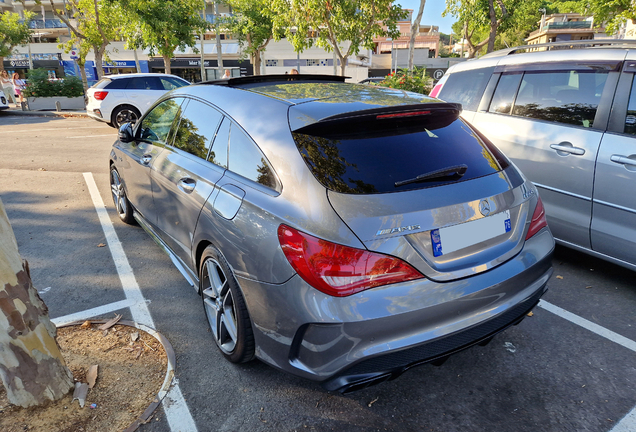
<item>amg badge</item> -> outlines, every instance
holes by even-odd
[[[416,225],[407,226],[396,228],[392,228],[388,229],[380,230],[376,233],[376,236],[384,235],[402,232],[409,231],[417,230],[421,229],[420,225],[418,224]]]

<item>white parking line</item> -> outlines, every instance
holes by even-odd
[[[55,128],[35,129],[31,129],[30,127],[30,132],[51,131],[71,130],[82,129],[93,129],[96,127],[94,126],[73,126],[75,127],[59,128]],[[20,130],[10,131],[3,130],[3,134],[10,133],[24,133],[24,130]]]
[[[108,134],[94,135],[74,136],[70,136],[64,137],[67,139],[80,138],[84,138],[101,137],[110,136],[114,138],[118,136],[117,135],[116,133],[112,133]]]
[[[138,323],[154,328],[154,323],[135,277],[105,207],[92,173],[88,172],[83,174],[94,205],[121,282],[126,298],[132,302],[130,307],[133,319]],[[197,428],[177,383],[175,383],[168,394],[169,400],[162,404],[170,427],[173,432],[196,432]]]
[[[597,334],[633,351],[636,351],[636,342],[605,328],[565,310],[548,302],[541,300],[539,304],[540,307],[557,315],[592,332]],[[609,432],[632,432],[636,431],[636,407],[635,407],[613,427]]]
[[[588,330],[612,341],[620,345],[633,351],[636,351],[636,342],[609,330],[594,323],[578,316],[559,307],[545,301],[541,299],[539,306],[567,320],[587,329]]]
[[[133,306],[135,302],[133,300],[127,299],[83,311],[60,317],[50,320],[57,326],[59,326],[77,321],[83,321],[99,315],[104,315],[115,311]]]

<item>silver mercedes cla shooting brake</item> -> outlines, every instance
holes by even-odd
[[[414,93],[344,82],[344,78],[304,75],[237,78],[179,88],[163,96],[134,126],[122,125],[110,156],[110,178],[116,210],[124,223],[138,222],[168,253],[176,266],[199,292],[215,342],[225,359],[238,363],[256,358],[284,371],[322,383],[326,389],[347,392],[396,377],[413,366],[428,362],[439,364],[451,354],[475,344],[486,344],[497,333],[522,320],[546,291],[554,244],[536,188],[482,135],[459,117],[461,106]]]

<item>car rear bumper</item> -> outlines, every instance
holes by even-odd
[[[344,298],[332,298],[310,287],[297,274],[283,285],[266,285],[239,277],[252,319],[257,348],[256,355],[263,361],[290,373],[321,382],[326,389],[347,392],[396,377],[412,366],[443,359],[450,354],[488,340],[509,326],[517,323],[534,307],[546,290],[546,285],[552,273],[551,258],[555,240],[546,229],[527,241],[519,254],[508,261],[486,272],[470,277],[443,283],[426,280],[413,281],[369,290]]]

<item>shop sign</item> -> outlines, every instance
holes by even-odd
[[[11,67],[29,67],[29,61],[27,60],[10,60],[10,63]]]

